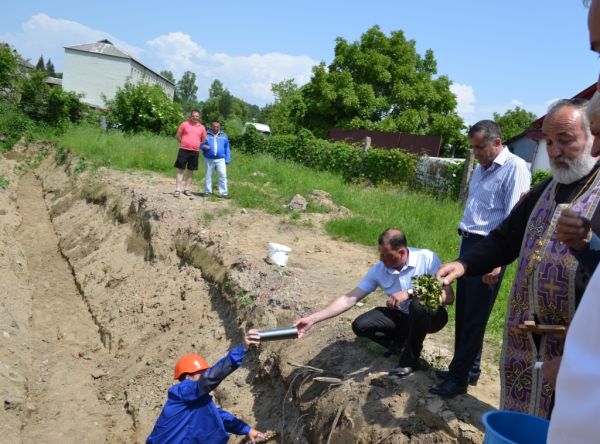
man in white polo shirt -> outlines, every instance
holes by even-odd
[[[418,360],[426,334],[437,332],[445,326],[448,318],[445,307],[441,306],[436,313],[422,307],[417,300],[412,298],[412,288],[411,277],[426,274],[435,275],[441,264],[440,259],[430,250],[408,247],[406,237],[403,232],[395,228],[388,228],[379,236],[378,243],[380,261],[371,268],[358,286],[345,295],[338,297],[325,308],[296,321],[294,325],[298,328],[300,337],[310,330],[314,324],[341,314],[379,287],[388,297],[386,307],[378,307],[357,317],[351,326],[358,337],[366,337],[386,347],[401,350],[398,368],[391,372],[399,376],[406,376],[418,368],[419,364]],[[444,286],[442,292],[443,304],[451,304],[454,298],[451,286]]]

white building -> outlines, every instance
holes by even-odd
[[[175,87],[174,83],[152,70],[128,54],[117,48],[109,40],[102,40],[95,43],[65,47],[63,80],[62,85],[64,90],[84,94],[82,101],[96,108],[105,108],[105,97],[108,101],[114,97],[118,88],[123,86],[128,82],[133,84],[146,83],[160,85],[168,97],[173,99]]]

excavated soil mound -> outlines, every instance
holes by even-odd
[[[376,249],[329,239],[321,227],[326,217],[340,217],[346,212],[332,211],[324,215],[289,218],[239,208],[231,201],[172,197],[173,179],[153,174],[117,172],[103,169],[78,175],[73,161],[57,167],[53,155],[48,155],[34,171],[23,175],[24,168],[43,146],[19,147],[0,162],[0,173],[9,183],[0,193],[0,343],[0,392],[5,402],[0,414],[0,431],[5,442],[90,443],[144,442],[163,406],[177,356],[194,351],[213,363],[240,342],[245,328],[285,326],[355,286],[367,269],[378,260]],[[349,325],[357,315],[382,303],[383,295],[373,294],[361,305],[334,319],[319,324],[303,339],[264,343],[213,393],[217,403],[261,430],[273,431],[272,442],[331,443],[404,443],[483,442],[482,413],[497,406],[499,382],[491,359],[478,386],[469,388],[469,394],[445,401],[427,393],[436,380],[431,370],[422,370],[402,380],[384,373],[395,366],[397,357],[383,358],[377,346],[356,340]],[[431,365],[444,366],[451,357],[453,332],[448,328],[426,339],[423,356]],[[267,242],[286,244],[293,249],[285,269],[267,261]]]

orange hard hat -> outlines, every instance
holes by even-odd
[[[189,373],[194,373],[208,369],[210,367],[202,356],[195,354],[188,354],[181,357],[177,362],[175,368],[174,375],[174,379],[178,379],[182,374]]]

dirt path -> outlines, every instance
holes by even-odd
[[[29,382],[28,400],[32,407],[31,415],[22,432],[23,442],[54,443],[110,442],[111,414],[104,399],[99,400],[93,384],[93,368],[85,351],[91,349],[101,353],[102,347],[97,328],[81,298],[68,265],[58,250],[57,239],[48,216],[40,185],[31,173],[20,179],[17,196],[17,203],[22,222],[18,235],[30,272],[32,296],[30,327],[31,334],[32,377]]]
[[[172,179],[149,173],[125,173],[103,169],[75,174],[72,160],[58,166],[50,155],[32,173],[21,177],[20,160],[31,157],[35,145],[0,163],[0,173],[10,185],[0,191],[0,340],[0,428],[0,442],[44,442],[143,443],[154,425],[172,381],[173,362],[184,352],[200,353],[213,363],[240,341],[242,331],[252,326],[264,328],[287,325],[352,286],[377,259],[375,248],[332,240],[322,228],[326,215],[302,215],[301,220],[236,207],[234,201],[172,198]],[[487,357],[484,378],[465,395],[446,401],[429,394],[428,390],[437,380],[429,368],[402,379],[385,377],[386,371],[396,365],[396,358],[382,358],[380,350],[356,339],[349,325],[355,317],[381,303],[381,294],[375,294],[344,314],[319,325],[303,340],[264,343],[249,355],[244,365],[213,392],[217,404],[259,429],[280,432],[275,442],[306,444],[326,442],[331,433],[331,443],[482,443],[481,414],[497,406],[498,380],[493,357]],[[427,338],[422,358],[435,367],[445,367],[451,357],[452,331],[448,329]],[[267,263],[266,241],[290,245],[293,251],[286,269]],[[341,379],[341,383],[328,385],[291,362],[322,368],[324,377]],[[232,437],[231,442],[241,442],[242,437]]]

